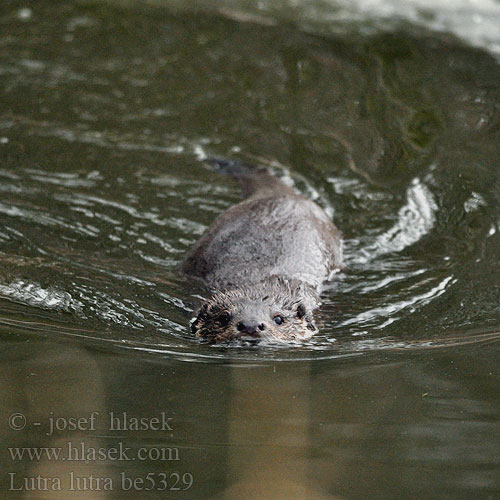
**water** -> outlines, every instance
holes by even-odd
[[[422,0],[399,6],[393,2],[321,3],[247,2],[159,3],[5,2],[0,8],[0,303],[2,426],[2,489],[6,498],[163,498],[167,495],[189,498],[500,498],[499,302],[499,210],[500,70],[498,59],[500,6],[495,2],[456,2],[454,16],[442,1],[429,6]],[[237,186],[202,163],[207,155],[229,156],[267,165],[330,213],[345,236],[345,266],[326,287],[317,321],[321,331],[306,343],[284,346],[226,348],[201,344],[189,333],[188,322],[203,293],[177,272],[183,256],[217,214],[240,199]],[[170,448],[178,451],[180,460],[111,460],[14,460],[7,446],[66,446],[69,441],[92,447]],[[109,412],[155,418],[163,413],[172,419],[172,429],[110,430]],[[26,476],[60,477],[62,491],[44,491],[41,484],[34,485],[35,493],[16,489]],[[69,490],[72,474],[103,477],[101,484],[81,483],[83,491]],[[8,425],[11,413],[26,415],[26,427],[17,432]],[[71,429],[63,425],[72,416],[88,423]],[[50,433],[50,419],[58,417],[62,429]],[[94,429],[88,424],[91,412],[99,412]],[[150,478],[129,487],[128,477]],[[114,483],[105,491],[105,478]]]

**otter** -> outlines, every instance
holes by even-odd
[[[255,167],[239,161],[213,158],[207,160],[221,171],[238,179],[245,199],[220,214],[188,254],[183,263],[183,272],[190,277],[200,278],[211,291],[212,295],[201,307],[191,324],[192,331],[199,337],[211,343],[238,341],[291,341],[309,338],[317,330],[312,313],[320,304],[319,295],[322,285],[341,264],[341,235],[326,213],[316,204],[299,194],[263,167]]]

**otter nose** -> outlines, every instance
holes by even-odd
[[[236,326],[237,330],[243,334],[255,335],[259,336],[259,330],[262,331],[265,329],[264,323],[256,321],[239,321]]]

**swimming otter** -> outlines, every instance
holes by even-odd
[[[212,343],[235,340],[296,340],[310,337],[316,329],[311,312],[319,305],[319,290],[322,283],[341,265],[341,237],[333,223],[319,206],[295,192],[278,178],[273,176],[264,168],[253,167],[238,161],[210,159],[222,171],[236,177],[240,182],[245,199],[227,210],[218,217],[190,252],[182,265],[186,275],[200,277],[214,293],[202,306],[191,326],[194,333]]]

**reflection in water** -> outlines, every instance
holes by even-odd
[[[311,377],[310,366],[303,364],[300,369],[300,377],[289,378],[281,365],[273,365],[259,370],[245,369],[232,369],[231,374],[231,398],[229,406],[229,440],[232,444],[228,459],[228,471],[229,485],[221,498],[267,498],[286,499],[293,498],[298,500],[336,498],[322,492],[313,479],[310,461],[307,451],[311,446]]]
[[[15,498],[35,498],[59,499],[68,498],[68,494],[78,483],[77,478],[93,475],[97,477],[109,475],[107,463],[78,459],[82,441],[87,449],[105,446],[98,433],[89,433],[73,428],[73,432],[65,436],[63,432],[57,430],[57,421],[62,430],[71,419],[85,418],[92,410],[104,414],[106,409],[100,365],[84,347],[55,345],[33,352],[22,349],[15,349],[16,345],[6,343],[8,349],[3,353],[8,355],[9,365],[2,364],[0,389],[3,403],[2,420],[5,425],[10,414],[22,414],[26,419],[26,426],[22,432],[16,432],[2,424],[2,441],[6,447],[2,456],[2,469],[5,473],[1,480],[4,486],[1,490]],[[60,449],[65,459],[56,459],[51,452],[37,456],[35,451],[30,460],[27,454],[22,460],[15,454],[27,446],[37,448]],[[109,497],[98,491],[83,491],[78,497],[95,500]],[[67,450],[73,446],[74,454]],[[13,364],[17,369],[12,371]]]
[[[248,365],[185,363],[166,358],[156,360],[67,343],[3,341],[3,359],[9,359],[10,368],[3,368],[0,387],[3,403],[2,418],[16,411],[25,414],[29,423],[42,421],[42,427],[28,426],[23,433],[1,426],[2,441],[9,447],[38,446],[67,446],[68,441],[111,450],[121,442],[135,454],[140,447],[177,448],[179,460],[118,461],[114,460],[65,461],[49,460],[16,461],[2,453],[2,470],[23,477],[37,474],[68,479],[72,470],[80,477],[112,477],[113,491],[84,491],[77,498],[137,498],[138,491],[123,491],[121,478],[176,471],[192,473],[194,480],[188,494],[193,498],[366,498],[378,492],[389,498],[400,498],[412,490],[417,497],[487,498],[500,490],[498,478],[500,434],[498,422],[498,341],[490,344],[487,352],[479,346],[379,356],[332,363],[328,360],[297,364],[273,362]],[[152,418],[165,412],[170,416],[173,431],[145,430],[110,431],[109,412]],[[94,410],[100,412],[95,431],[61,430],[48,437],[50,412],[59,417],[89,417]],[[31,493],[8,492],[6,477],[1,478],[6,498],[33,498]],[[68,498],[67,492],[40,492],[35,498]],[[159,492],[141,492],[141,498],[159,498]],[[169,497],[186,498],[186,491],[171,491]]]

